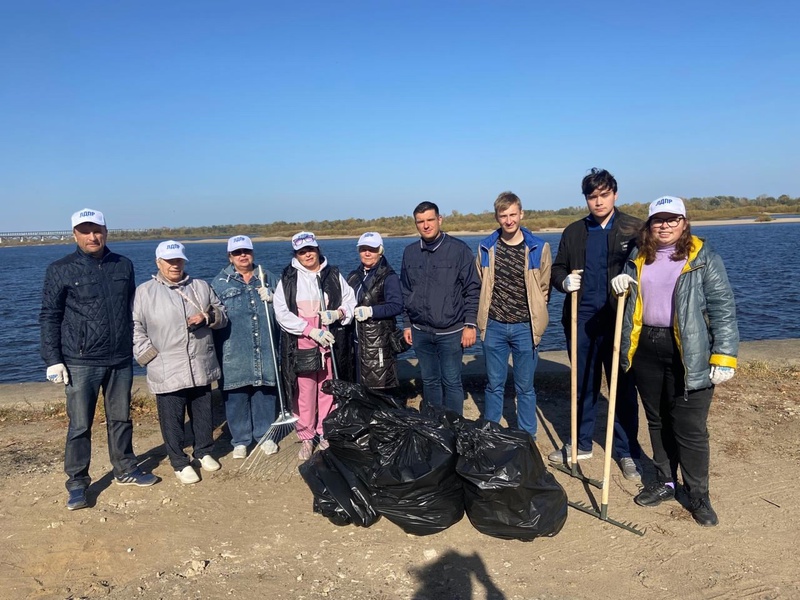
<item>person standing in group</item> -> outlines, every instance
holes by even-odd
[[[701,239],[692,235],[683,199],[666,196],[651,202],[648,220],[641,231],[639,247],[632,254],[623,272],[611,281],[617,294],[631,293],[625,312],[621,348],[623,369],[632,371],[647,417],[657,479],[645,487],[633,500],[641,506],[656,506],[675,497],[679,466],[692,517],[702,526],[716,526],[719,520],[709,500],[709,473],[710,451],[707,421],[715,386],[733,377],[736,366],[739,340],[734,296],[721,258]]]
[[[480,242],[476,262],[481,288],[477,322],[481,333],[487,376],[484,416],[486,420],[499,422],[502,416],[509,355],[513,356],[513,377],[517,399],[518,425],[535,439],[537,431],[536,400],[534,377],[538,360],[538,347],[549,320],[547,309],[549,294],[552,257],[549,244],[520,225],[524,215],[520,198],[511,192],[502,192],[494,202],[495,218],[500,226],[498,230]]]
[[[109,455],[116,484],[150,486],[159,481],[155,475],[142,473],[132,447],[132,422],[130,416],[132,377],[132,332],[131,309],[135,287],[134,269],[130,260],[109,250],[106,243],[108,233],[104,216],[100,211],[87,208],[74,213],[70,219],[77,248],[74,252],[48,266],[44,281],[40,316],[41,354],[47,366],[46,376],[49,381],[66,386],[66,410],[69,421],[65,450],[65,467],[68,494],[67,509],[74,510],[88,507],[86,491],[92,481],[89,474],[92,426],[99,394],[103,392]]]
[[[134,331],[134,356],[139,364],[147,367],[147,381],[150,392],[156,396],[159,421],[169,460],[178,480],[184,484],[194,484],[200,480],[185,452],[184,424],[187,413],[194,439],[193,456],[205,471],[216,471],[221,467],[211,454],[214,445],[212,411],[211,384],[220,378],[220,369],[215,350],[212,329],[220,329],[228,323],[225,308],[209,284],[186,273],[184,269],[187,260],[183,244],[171,239],[159,244],[156,250],[157,274],[136,289],[133,311]]]
[[[407,343],[413,346],[420,368],[425,402],[432,406],[442,406],[462,415],[464,398],[462,379],[462,365],[463,351],[475,343],[480,286],[473,253],[464,242],[441,231],[442,219],[437,205],[431,202],[422,202],[412,212],[420,240],[407,246],[404,251],[400,278],[404,305],[404,336]]]
[[[278,332],[269,328],[269,323],[275,323],[264,311],[272,309],[272,292],[276,288],[278,279],[272,272],[262,269],[263,281],[255,268],[253,244],[248,236],[238,235],[228,239],[227,256],[229,263],[212,281],[212,287],[225,307],[229,322],[225,327],[214,331],[215,345],[222,370],[220,381],[228,426],[231,433],[234,459],[246,459],[249,445],[259,442],[276,418],[276,387],[278,380],[270,340],[274,340]],[[268,438],[259,446],[266,455],[277,453],[278,447],[274,440]]]
[[[642,221],[615,208],[617,197],[617,181],[608,171],[594,168],[582,180],[582,189],[590,215],[568,226],[563,232],[551,273],[551,285],[565,294],[562,321],[568,346],[571,342],[570,294],[578,294],[577,368],[578,386],[577,418],[578,422],[578,460],[591,459],[594,430],[603,369],[608,382],[611,374],[616,301],[611,291],[610,280],[620,273],[635,243]],[[619,372],[613,438],[613,453],[626,479],[641,480],[641,475],[635,460],[641,457],[641,449],[638,442],[638,406],[635,388],[629,378]],[[567,444],[561,449],[556,450],[547,457],[552,462],[570,462],[571,446]]]
[[[385,259],[382,237],[376,232],[367,232],[360,236],[357,245],[361,265],[347,276],[347,281],[353,290],[358,305],[355,310],[354,345],[355,381],[374,389],[397,388],[399,384],[394,350],[390,341],[397,327],[395,317],[402,312],[403,304],[399,277]]]
[[[322,255],[315,235],[310,232],[298,232],[292,239],[293,257],[291,263],[284,270],[274,296],[275,316],[283,331],[281,341],[282,373],[287,393],[291,392],[294,403],[294,413],[298,418],[295,428],[302,443],[298,456],[302,460],[308,460],[313,455],[315,438],[319,439],[320,450],[327,448],[328,444],[323,435],[322,423],[334,407],[334,398],[322,390],[322,382],[333,377],[331,350],[335,353],[334,360],[342,371],[348,370],[350,363],[346,326],[352,321],[356,304],[353,291],[335,266],[331,266]],[[348,379],[346,374],[340,373],[341,379]]]

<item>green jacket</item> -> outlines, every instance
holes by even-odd
[[[679,275],[674,294],[674,308],[673,331],[680,353],[685,372],[685,389],[690,390],[703,389],[712,386],[709,375],[711,365],[736,368],[739,339],[734,296],[721,258],[698,237],[693,236],[693,246],[686,264]],[[644,259],[636,248],[632,253],[623,271],[633,277],[638,283],[629,287],[630,294],[625,309],[621,347],[621,366],[626,371],[630,369],[641,333],[643,308],[639,290]]]

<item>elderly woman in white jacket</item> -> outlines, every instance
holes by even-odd
[[[187,412],[194,437],[193,455],[205,471],[216,471],[221,465],[210,455],[214,443],[211,398],[211,383],[221,377],[211,330],[226,326],[227,318],[224,307],[208,283],[191,277],[184,272],[186,260],[184,245],[172,240],[160,243],[155,253],[158,272],[152,279],[137,288],[133,308],[134,334],[134,357],[140,365],[147,367],[147,380],[150,391],[156,395],[159,420],[169,459],[179,481],[184,484],[196,483],[199,478],[184,450],[184,421]]]

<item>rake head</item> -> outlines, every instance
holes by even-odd
[[[277,418],[272,425],[272,427],[288,425],[291,425],[297,421],[299,417],[293,414],[289,410],[284,409],[279,413]]]
[[[640,536],[644,535],[645,531],[638,528],[638,525],[631,522],[623,522],[612,519],[607,516],[607,505],[601,506],[601,510],[599,512],[591,507],[581,502],[568,501],[568,505],[574,508],[592,516]]]
[[[565,473],[574,478],[578,479],[599,489],[602,489],[603,485],[602,481],[590,478],[579,471],[576,465],[568,466],[561,463],[555,464],[550,464],[555,469]]]

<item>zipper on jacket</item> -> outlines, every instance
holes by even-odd
[[[705,266],[704,264],[691,267],[687,270],[680,273],[673,293],[674,318],[674,335],[678,344],[681,363],[684,369],[684,391],[683,398],[685,402],[688,402],[688,370],[685,364],[683,347],[680,336],[680,325],[678,317],[677,302],[677,297],[678,289],[681,279],[686,275]]]

